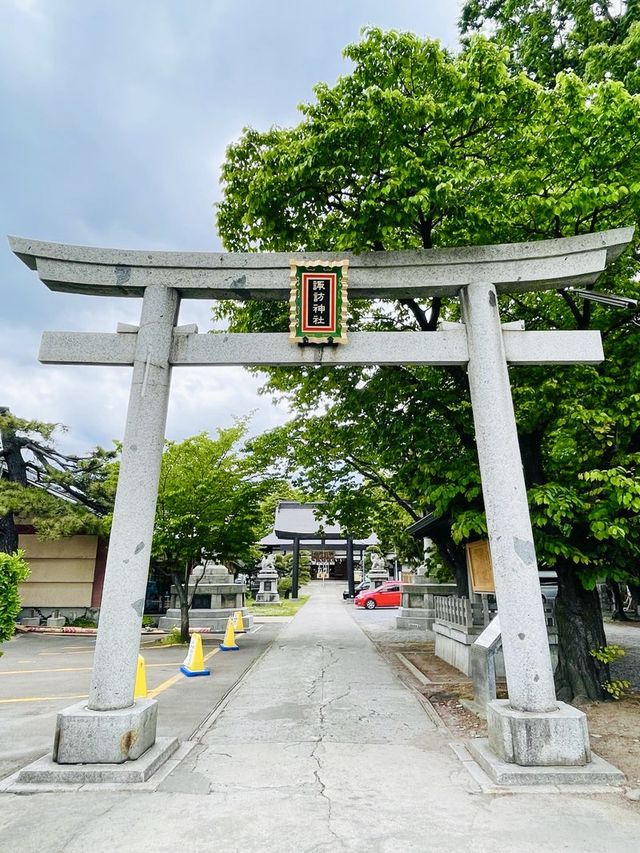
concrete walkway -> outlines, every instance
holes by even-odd
[[[509,851],[575,851],[596,853],[637,851],[640,841],[640,810],[621,795],[535,794],[481,795],[414,694],[400,683],[351,616],[352,603],[343,603],[335,586],[314,588],[312,598],[242,681],[186,760],[152,794],[112,791],[1,796],[0,801],[0,848],[15,851],[78,851],[214,851],[361,851],[365,853],[388,851]]]

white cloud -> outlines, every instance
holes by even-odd
[[[257,391],[262,382],[243,368],[202,367],[198,368],[180,368],[173,371],[171,396],[169,408],[167,433],[169,437],[179,440],[187,436],[203,431],[215,434],[216,429],[230,426],[236,418],[253,413],[249,427],[250,434],[258,434],[283,423],[288,419],[289,413],[284,405],[275,405],[268,397],[259,397]]]
[[[23,353],[34,353],[37,349],[36,337],[31,330],[1,328],[0,373],[3,377],[0,405],[8,406],[16,416],[66,424],[70,432],[59,436],[60,446],[68,452],[85,452],[95,445],[111,446],[112,441],[123,438],[131,375],[131,368],[40,365],[34,356],[23,355],[16,361],[11,354],[19,340],[25,346]],[[236,418],[254,413],[250,425],[250,434],[256,434],[285,422],[288,416],[287,407],[274,405],[268,398],[258,396],[259,379],[240,368],[178,368],[173,371],[166,437],[176,440],[204,431],[215,434],[216,429],[230,426]]]
[[[219,193],[217,179],[226,147],[247,124],[260,128],[297,121],[297,103],[312,99],[312,85],[321,80],[332,81],[347,68],[340,52],[366,22],[438,36],[453,45],[459,0],[426,3],[422,0],[326,0],[322,4],[239,2],[231,0],[149,0],[145,3],[123,0],[0,0],[0,107],[4,129],[0,137],[0,232],[76,244],[154,249],[219,250],[212,206]],[[45,330],[114,331],[118,321],[137,323],[140,300],[89,298],[48,292],[33,272],[22,266],[4,246],[0,252],[0,402],[22,416],[66,423],[73,430],[63,439],[68,449],[81,450],[122,436],[130,377],[129,369],[42,366],[37,362],[40,333]],[[239,369],[201,368],[175,370],[167,433],[173,439],[226,425],[255,409],[253,432],[284,422],[288,412],[256,393],[261,380]],[[198,322],[202,333],[211,327],[209,304],[185,302],[179,322]],[[309,52],[309,32],[315,36],[313,51]]]

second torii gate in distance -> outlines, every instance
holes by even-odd
[[[501,325],[496,294],[590,285],[631,240],[633,229],[619,229],[583,236],[521,244],[365,254],[293,253],[220,254],[135,251],[89,248],[10,238],[11,249],[54,291],[143,298],[140,326],[120,326],[115,334],[46,332],[39,355],[43,363],[133,366],[133,373],[89,700],[62,711],[57,720],[53,757],[58,764],[100,764],[137,759],[155,744],[156,700],[135,700],[133,696],[172,367],[195,365],[290,365],[418,364],[467,366],[489,539],[500,615],[509,699],[493,701],[488,708],[489,748],[498,760],[524,766],[587,765],[591,759],[585,715],[556,698],[507,365],[597,363],[604,358],[598,331],[525,331],[518,323]],[[180,299],[288,299],[290,259],[349,261],[349,291],[357,298],[398,299],[445,296],[460,298],[463,322],[436,332],[358,332],[344,346],[302,347],[290,344],[287,333],[239,334],[198,334],[196,327],[177,326]]]

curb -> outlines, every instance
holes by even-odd
[[[70,634],[82,634],[90,636],[96,636],[98,629],[85,627],[66,626],[61,628],[57,628],[42,626],[28,626],[16,625],[16,633]],[[152,637],[155,636],[159,637],[167,636],[169,632],[154,630],[142,630],[140,635]],[[212,633],[211,627],[197,627],[195,628],[190,628],[190,634],[197,633]],[[224,633],[220,631],[216,633]]]

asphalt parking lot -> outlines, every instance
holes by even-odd
[[[95,636],[34,634],[18,635],[2,646],[3,655],[0,659],[0,779],[51,750],[57,711],[88,696],[95,641]],[[148,695],[159,699],[158,736],[176,736],[185,741],[193,734],[242,675],[264,653],[283,626],[283,622],[266,622],[254,626],[252,633],[236,635],[240,651],[221,653],[218,647],[223,636],[203,635],[204,655],[211,672],[211,677],[186,678],[178,671],[186,653],[185,646],[154,646],[157,637],[146,635],[141,636],[141,652],[145,659]]]

